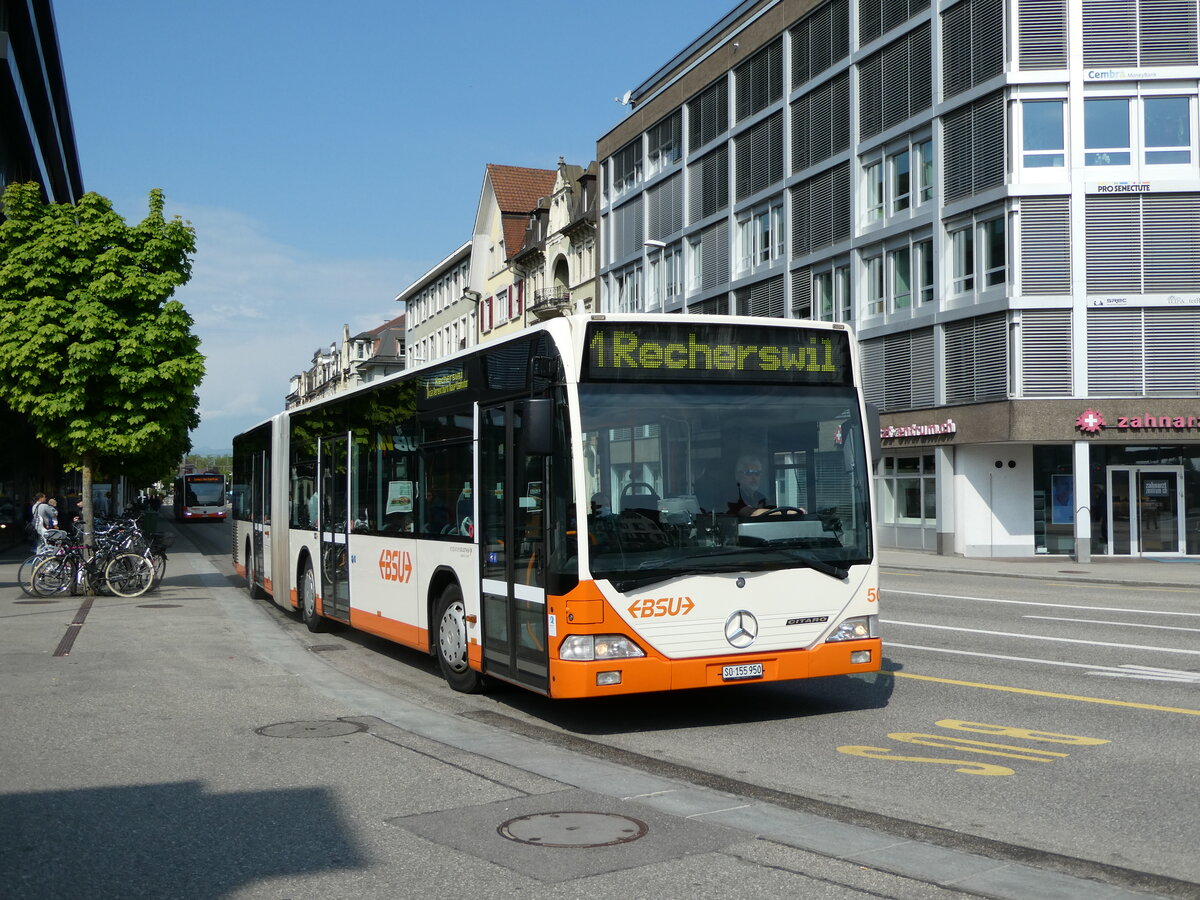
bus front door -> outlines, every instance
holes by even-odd
[[[346,622],[350,620],[350,589],[348,547],[349,521],[348,510],[349,472],[348,457],[350,446],[349,434],[340,434],[322,438],[319,443],[317,515],[320,535],[320,577],[323,615]]]
[[[526,401],[512,401],[482,410],[479,445],[479,500],[484,646],[484,669],[487,673],[546,693],[549,689],[545,582],[546,526],[545,457],[523,452],[521,434]]]

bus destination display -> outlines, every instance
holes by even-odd
[[[590,381],[683,380],[713,380],[840,385],[851,384],[849,340],[847,332],[804,328],[732,327],[727,325],[635,323],[610,324],[601,322],[590,324],[584,370]]]

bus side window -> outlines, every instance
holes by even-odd
[[[453,444],[427,448],[422,455],[423,488],[419,500],[421,531],[427,535],[451,535],[464,538],[473,536],[473,495],[471,444]]]

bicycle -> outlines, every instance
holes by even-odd
[[[106,590],[118,596],[130,598],[144,594],[154,582],[154,566],[147,556],[128,550],[122,550],[103,545],[89,554],[84,545],[69,545],[62,548],[62,552],[44,558],[35,565],[30,576],[30,591],[39,597],[68,592],[75,593],[79,588]]]

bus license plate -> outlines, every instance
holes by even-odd
[[[728,665],[722,667],[722,679],[726,681],[735,680],[754,679],[763,677],[763,667],[762,663],[756,663],[752,664]]]

